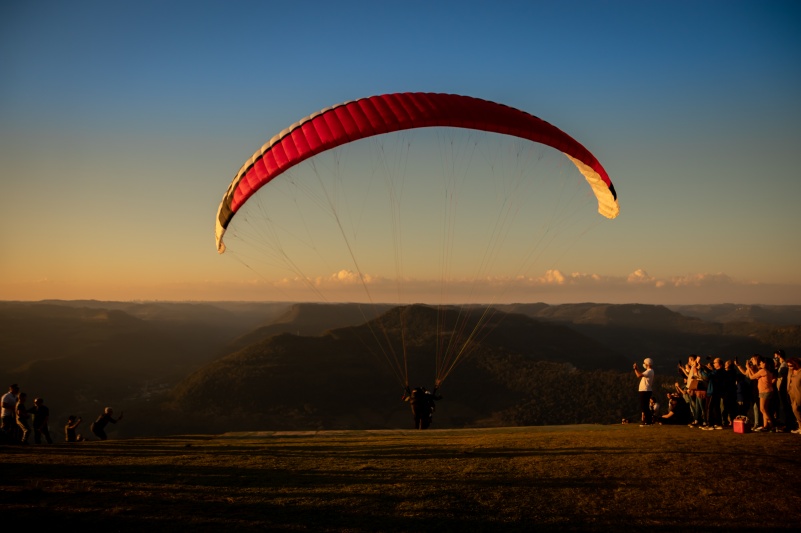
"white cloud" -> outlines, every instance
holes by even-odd
[[[562,285],[566,282],[566,278],[563,273],[558,270],[547,270],[543,276],[536,279],[542,283],[550,285],[553,284],[558,285]]]
[[[627,280],[630,283],[651,283],[657,281],[653,277],[648,274],[644,269],[638,269],[628,275]]]
[[[348,284],[360,283],[361,281],[359,274],[350,270],[343,269],[332,274],[326,278],[318,278],[317,280],[318,284],[322,284],[329,282]],[[370,278],[367,275],[365,279]]]

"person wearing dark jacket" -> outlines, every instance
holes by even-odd
[[[415,429],[428,429],[433,419],[433,414],[435,410],[435,401],[443,399],[436,394],[436,388],[433,393],[429,391],[424,387],[417,387],[411,391],[407,385],[402,400],[410,403],[414,419]]]
[[[732,360],[727,360],[724,364],[724,385],[722,407],[723,407],[722,416],[722,424],[724,428],[730,428],[738,414],[737,387],[738,372]]]
[[[102,440],[106,440],[107,436],[105,432],[105,428],[109,422],[115,424],[123,419],[123,413],[121,412],[118,418],[114,419],[112,415],[113,411],[111,407],[106,407],[101,415],[91,424],[90,428],[93,434]]]
[[[34,408],[28,411],[32,416],[32,424],[34,432],[34,442],[37,444],[41,444],[43,435],[48,444],[52,444],[52,439],[49,432],[48,421],[49,423],[49,408],[45,406],[42,398],[34,398]]]
[[[722,429],[723,421],[722,419],[721,406],[727,384],[727,376],[722,359],[716,356],[711,364],[701,368],[701,373],[708,380],[706,397],[707,405],[707,425],[702,429]]]

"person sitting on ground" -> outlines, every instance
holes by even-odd
[[[115,424],[123,419],[123,415],[122,411],[117,419],[113,419],[113,409],[109,407],[106,407],[101,415],[91,424],[90,428],[93,434],[102,440],[107,440],[107,436],[105,432],[105,428],[109,422]]]
[[[66,442],[79,442],[84,440],[82,434],[76,434],[76,428],[82,423],[82,418],[74,415],[69,415],[67,423],[65,426],[65,438]]]
[[[681,392],[674,393],[668,393],[668,404],[669,412],[665,415],[658,417],[657,421],[662,424],[671,425],[681,425],[686,424],[691,420],[691,415],[688,403],[685,401]],[[678,383],[675,384],[678,388]]]

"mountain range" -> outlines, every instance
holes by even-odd
[[[387,305],[208,302],[189,303],[147,302],[50,301],[42,302],[0,302],[0,375],[8,383],[16,382],[32,397],[44,397],[52,412],[51,428],[59,429],[69,413],[92,419],[107,405],[126,412],[125,421],[114,428],[120,436],[190,432],[218,432],[245,429],[387,428],[409,426],[409,407],[400,401],[406,376],[395,368],[403,352],[410,385],[432,386],[437,375],[436,346],[454,336],[455,324],[468,325],[476,336],[440,388],[442,396],[433,427],[462,427],[590,422],[611,423],[636,413],[635,382],[630,364],[647,356],[654,358],[661,386],[669,387],[676,377],[675,362],[691,353],[741,357],[755,353],[768,354],[780,346],[792,355],[801,352],[801,306],[688,306],[677,308],[650,305],[568,304],[521,304],[494,308],[488,318],[480,307],[436,309],[428,306],[395,307]]]

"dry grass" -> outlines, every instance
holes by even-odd
[[[189,436],[3,448],[3,490],[0,494],[0,510],[13,513],[18,523],[53,523],[66,530],[78,527],[119,531],[210,531],[225,527],[231,530],[313,531],[605,531],[622,529],[657,531],[763,531],[769,529],[796,529],[801,523],[801,436],[788,434],[734,434],[729,431],[703,431],[681,427],[642,428],[631,426],[575,426],[468,430],[396,431],[355,431],[287,434],[266,432],[215,436]]]

